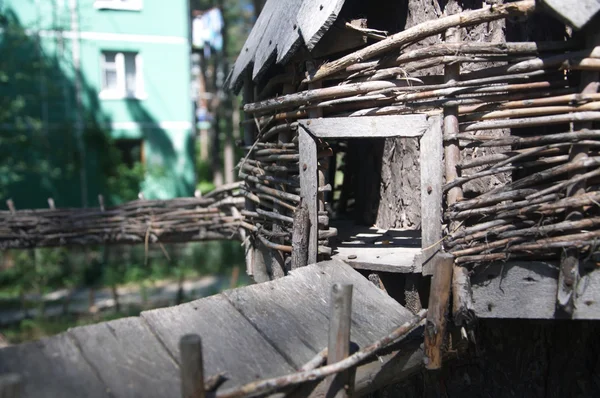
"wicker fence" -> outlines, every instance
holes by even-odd
[[[238,209],[242,207],[244,198],[239,195],[239,184],[231,184],[218,189],[200,198],[181,198],[169,200],[137,200],[110,208],[20,210],[0,211],[0,249],[44,247],[77,245],[170,243],[237,238],[237,232],[240,220]]]

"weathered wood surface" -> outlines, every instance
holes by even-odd
[[[55,337],[29,343],[8,347],[0,350],[0,374],[11,373],[16,373],[22,376],[22,397],[48,398],[61,397],[111,397],[111,393],[86,360],[70,335],[65,333]]]
[[[427,119],[428,128],[420,140],[421,192],[421,234],[423,269],[424,275],[430,275],[434,272],[431,266],[432,262],[428,260],[441,248],[442,228],[442,197],[443,175],[443,150],[442,121],[440,116],[434,116]]]
[[[113,395],[121,397],[165,397],[174,394],[180,395],[179,368],[173,357],[159,344],[154,335],[144,320],[138,317],[130,317],[95,325],[75,328],[69,331],[86,360],[92,365],[96,373]]]
[[[173,307],[143,312],[140,316],[75,328],[57,336],[37,342],[14,346],[0,350],[0,374],[19,373],[23,380],[23,397],[181,397],[180,357],[179,339],[188,334],[198,334],[202,339],[205,379],[223,372],[227,380],[220,389],[238,386],[248,382],[292,373],[327,346],[331,287],[334,283],[353,284],[351,341],[360,348],[368,346],[412,318],[411,313],[349,266],[339,261],[328,261],[293,270],[288,276],[273,281],[228,291],[218,295]],[[371,382],[382,383],[398,378],[386,365],[388,359],[393,369],[403,369],[408,372],[419,369],[421,354],[419,350],[399,354],[389,353],[383,361],[374,359],[358,370],[356,384],[361,389],[369,388]]]
[[[313,136],[301,127],[298,131],[299,150],[301,162],[300,163],[300,182],[302,203],[306,204],[309,216],[309,225],[308,264],[316,263],[317,259],[318,237],[318,204],[317,200],[318,190],[318,184],[317,169],[318,165],[317,156],[317,145]]]
[[[355,286],[352,307],[352,319],[351,340],[360,347],[366,346],[410,318],[411,313],[363,277],[358,277],[358,273],[340,261],[329,261],[294,270],[286,277],[276,281],[250,286],[244,289],[231,290],[224,293],[231,302],[277,349],[285,357],[298,368],[310,360],[327,345],[328,339],[330,288],[333,283],[351,283]],[[385,308],[385,312],[376,308]]]
[[[510,318],[551,319],[555,318],[558,270],[556,263],[511,261],[506,263],[498,263],[488,266],[476,273],[472,279],[474,310],[477,317],[484,318]],[[595,265],[595,269],[583,271],[577,289],[576,308],[573,315],[573,319],[600,319],[600,269]]]
[[[229,86],[237,92],[241,87],[243,72],[253,63],[252,79],[255,79],[273,63],[284,64],[296,51],[302,42],[311,51],[314,47],[336,20],[345,0],[326,1],[306,0],[302,1],[292,0],[268,0],[265,5],[250,34],[246,41],[229,77]]]
[[[404,273],[421,273],[421,248],[420,231],[386,230],[373,227],[361,226],[348,223],[334,224],[338,231],[338,236],[332,239],[330,243],[334,251],[332,258],[345,262],[354,268],[374,271]]]
[[[596,0],[542,0],[541,3],[543,4],[544,8],[549,10],[563,22],[577,29],[583,28],[600,10],[600,1]]]
[[[175,307],[144,312],[141,316],[152,328],[171,354],[177,357],[180,338],[184,335],[194,333],[200,335],[203,341],[204,351],[204,372],[207,377],[223,372],[228,379],[224,384],[225,388],[249,382],[261,377],[283,374],[294,369],[262,336],[260,332],[221,294]]]
[[[377,138],[400,137],[421,137],[430,127],[431,123],[428,119],[427,115],[421,114],[411,114],[409,115],[389,115],[379,116],[349,117],[327,118],[300,120],[299,124],[313,135],[322,138]]]

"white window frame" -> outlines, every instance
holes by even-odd
[[[114,100],[123,99],[136,99],[143,100],[148,98],[145,90],[143,75],[143,64],[142,57],[139,53],[135,53],[135,91],[131,93],[127,91],[126,82],[125,59],[124,52],[105,50],[101,52],[101,62],[100,67],[102,76],[101,77],[101,90],[99,94],[100,99]],[[115,52],[115,59],[117,79],[117,84],[116,89],[106,89],[104,80],[105,78],[105,69],[104,64],[106,63],[105,56],[106,52]]]
[[[121,10],[126,11],[141,11],[143,8],[143,0],[129,0],[125,1],[121,0],[95,0],[94,4],[94,8],[99,9]]]

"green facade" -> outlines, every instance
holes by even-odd
[[[128,199],[140,189],[148,199],[193,195],[195,183],[193,117],[190,83],[189,11],[187,0],[113,0],[0,0],[0,52],[0,105],[7,109],[17,103],[12,113],[0,117],[0,156],[4,155],[4,165],[0,167],[0,199],[12,198],[18,208],[44,207],[51,196],[59,207],[97,206],[99,193],[112,202]],[[6,170],[19,170],[18,176],[12,176]],[[129,197],[114,195],[130,190]],[[135,164],[138,174],[129,169]]]

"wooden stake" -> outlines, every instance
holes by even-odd
[[[331,292],[329,334],[327,364],[331,365],[347,358],[350,354],[351,307],[353,286],[350,284],[333,284]],[[348,370],[331,376],[325,381],[329,385],[326,397],[344,398],[352,396],[353,380],[352,370]]]
[[[451,254],[443,253],[439,253],[434,256],[434,272],[432,277],[430,294],[429,299],[427,321],[425,331],[425,344],[426,368],[430,370],[440,369],[442,360],[442,345],[445,337],[446,327],[446,316],[448,309],[450,294],[450,287],[452,279],[454,258]]]
[[[181,370],[181,388],[182,398],[205,398],[204,376],[202,352],[202,345],[200,336],[193,334],[189,334],[182,337],[179,345],[181,362],[180,366]]]
[[[22,395],[22,380],[20,375],[13,373],[9,373],[0,376],[0,398],[20,398]]]

